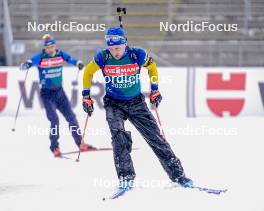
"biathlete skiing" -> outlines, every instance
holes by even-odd
[[[44,106],[48,120],[50,121],[50,134],[49,136],[51,144],[50,145],[50,149],[55,157],[60,157],[61,153],[58,140],[59,138],[59,119],[56,110],[60,111],[67,121],[73,138],[76,144],[81,151],[87,151],[93,148],[91,145],[85,144],[82,140],[82,136],[80,131],[78,122],[74,113],[72,109],[69,101],[63,89],[62,84],[62,72],[64,61],[70,64],[78,67],[79,71],[83,69],[84,65],[83,62],[72,57],[64,51],[57,49],[56,45],[56,41],[53,36],[49,34],[45,34],[42,39],[43,48],[41,52],[35,55],[30,59],[21,65],[21,70],[27,70],[33,66],[37,66],[39,74],[40,86],[41,84],[40,96]]]
[[[145,102],[145,98],[141,92],[141,87],[139,77],[142,67],[147,68],[151,83],[150,101],[154,106],[158,107],[162,99],[158,85],[158,73],[156,63],[146,51],[140,48],[133,48],[128,46],[125,30],[120,26],[108,28],[106,32],[105,39],[107,48],[96,53],[94,57],[85,68],[83,78],[83,109],[90,117],[94,111],[93,104],[90,94],[91,85],[93,74],[100,68],[105,79],[105,95],[103,99],[106,118],[111,134],[114,162],[118,178],[120,182],[119,187],[126,190],[131,189],[136,175],[131,157],[132,143],[131,132],[126,130],[124,126],[124,121],[129,120],[141,134],[158,158],[162,166],[167,173],[172,182],[174,182],[184,187],[191,187],[193,183],[192,180],[186,177],[184,170],[180,161],[175,155],[166,139],[161,135],[159,127],[154,117]]]

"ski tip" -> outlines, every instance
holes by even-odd
[[[58,158],[63,159],[72,160],[70,159],[72,158],[68,157],[62,155],[60,156],[54,156],[54,158]]]
[[[227,191],[227,189],[223,189],[225,190],[212,190],[206,191],[210,194],[214,194],[219,195],[223,193],[226,193]]]

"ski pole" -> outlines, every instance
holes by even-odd
[[[20,97],[16,112],[15,116],[14,123],[12,130],[14,133],[15,129],[17,120],[20,108],[20,107],[22,100],[22,91]],[[29,69],[27,69],[23,83],[25,88],[25,83],[28,75]]]
[[[159,126],[160,126],[161,134],[162,135],[164,139],[166,139],[165,136],[165,135],[161,121],[158,111],[157,107],[155,105],[154,108],[157,119]]]
[[[83,133],[82,135],[81,144],[85,143],[84,142],[85,132],[88,124],[88,120],[89,116],[88,113],[86,117]],[[76,160],[76,162],[79,162],[80,158],[81,151],[81,147],[79,150],[78,156]]]

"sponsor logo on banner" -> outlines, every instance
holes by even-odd
[[[4,90],[2,89],[6,90],[7,88],[7,79],[8,75],[7,72],[0,72],[0,90]],[[0,112],[1,112],[5,109],[7,102],[7,96],[4,96],[0,95]]]
[[[259,87],[259,90],[260,94],[263,107],[264,107],[264,82],[260,82],[258,83]]]
[[[234,73],[230,72],[228,80],[223,77],[223,73],[207,73],[207,85],[206,87],[207,91],[245,91],[246,81],[246,73]],[[222,117],[223,116],[225,112],[230,114],[230,116],[235,116],[239,115],[239,114],[243,108],[245,101],[244,97],[238,98],[240,97],[230,97],[228,98],[207,98],[206,102],[209,109],[216,115],[220,117]]]

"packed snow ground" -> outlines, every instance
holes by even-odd
[[[187,176],[193,179],[196,184],[213,188],[228,188],[228,193],[218,196],[212,195],[193,190],[178,188],[168,188],[169,180],[154,155],[141,136],[127,123],[127,127],[133,131],[134,147],[140,148],[132,152],[135,167],[137,175],[138,187],[116,200],[103,202],[101,198],[111,195],[115,189],[116,176],[111,151],[83,153],[79,163],[74,162],[77,155],[69,155],[73,160],[54,158],[49,150],[49,138],[45,135],[31,135],[27,126],[48,127],[50,123],[43,117],[29,117],[25,116],[18,119],[16,132],[11,132],[13,117],[0,117],[0,211],[37,211],[58,210],[69,211],[76,210],[80,211],[95,210],[123,210],[176,210],[185,211],[189,210],[228,211],[234,210],[245,211],[264,211],[264,168],[264,118],[258,117],[225,119],[211,118],[181,119],[166,120],[166,124],[173,128],[182,128],[182,131],[167,130],[167,138],[176,154],[181,160],[185,169]],[[87,133],[86,142],[101,147],[110,147],[110,136],[107,127],[102,133],[96,134]],[[72,139],[69,135],[61,135],[60,142],[62,151],[66,152],[76,149]],[[223,129],[221,134],[214,132],[217,128]],[[67,128],[65,121],[61,120],[62,125]],[[167,184],[159,185],[159,181]],[[191,131],[198,129],[195,133]],[[204,130],[201,134],[202,127]]]

